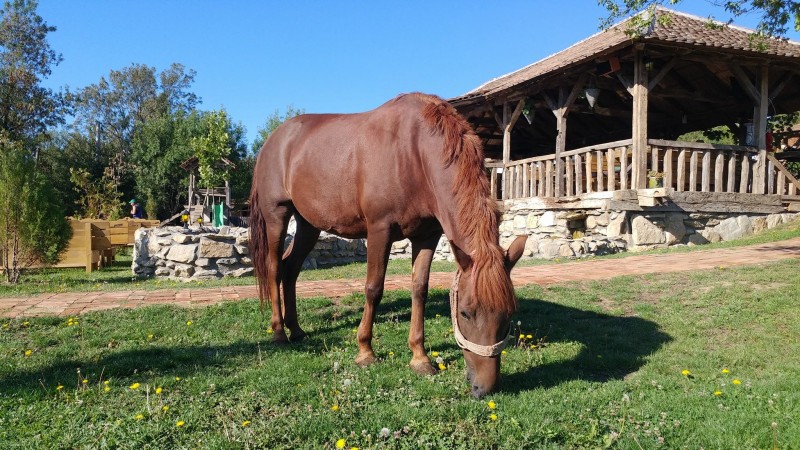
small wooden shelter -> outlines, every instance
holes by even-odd
[[[198,218],[202,218],[204,223],[211,223],[210,208],[212,204],[223,203],[227,209],[231,207],[231,193],[230,184],[228,179],[224,179],[224,186],[207,188],[201,188],[197,186],[199,162],[198,156],[194,156],[180,164],[180,167],[189,173],[188,198],[188,202],[186,209],[189,213],[189,221],[194,224]],[[235,169],[235,164],[226,158],[220,158],[217,166],[221,169],[225,167]],[[180,213],[173,217],[180,216]]]
[[[468,119],[484,142],[494,195],[501,200],[535,197],[564,206],[569,198],[594,193],[646,189],[649,173],[663,175],[664,193],[678,203],[697,192],[720,194],[712,201],[733,202],[743,211],[768,202],[776,211],[800,200],[797,194],[800,184],[767,147],[767,120],[770,115],[800,111],[800,43],[777,39],[755,40],[752,31],[659,7],[631,18],[536,63],[490,81],[450,102]],[[676,141],[677,137],[689,131],[706,130],[725,124],[741,132],[741,145],[729,146]],[[645,24],[634,31],[632,24]]]

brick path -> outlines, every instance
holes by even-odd
[[[547,285],[561,282],[610,279],[616,276],[709,269],[721,266],[727,267],[756,264],[790,258],[800,258],[800,237],[785,241],[727,249],[707,250],[659,255],[634,255],[612,260],[585,260],[560,264],[515,268],[511,274],[515,286],[529,284]],[[11,298],[0,298],[0,317],[11,318],[48,315],[72,316],[87,312],[116,308],[131,308],[154,304],[174,304],[180,306],[200,306],[241,299],[257,297],[256,286],[233,286],[229,287],[125,291],[111,292],[63,293]],[[332,280],[299,282],[297,288],[299,297],[323,296],[336,298],[363,291],[363,280]],[[385,285],[387,290],[410,290],[411,275],[388,276]],[[438,272],[431,274],[430,287],[449,288],[453,274]]]

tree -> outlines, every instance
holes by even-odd
[[[5,282],[16,283],[24,269],[34,264],[51,264],[56,262],[60,253],[66,246],[71,234],[71,229],[64,217],[61,203],[53,193],[48,180],[36,170],[33,159],[22,145],[0,135],[0,266],[4,267]]]
[[[5,138],[21,145],[24,150],[37,158],[39,146],[48,139],[47,130],[62,123],[66,107],[64,95],[41,86],[40,82],[51,74],[52,67],[59,64],[63,58],[52,49],[47,40],[48,33],[55,31],[55,27],[49,26],[36,12],[37,2],[32,0],[13,0],[5,2],[0,13],[2,17],[0,21],[0,128],[5,134]]]
[[[729,16],[727,23],[731,23],[735,18],[749,14],[757,14],[761,18],[756,28],[757,34],[774,37],[783,37],[791,26],[796,31],[800,31],[800,2],[789,0],[715,0],[709,2],[714,5],[722,7]],[[678,4],[682,0],[598,0],[599,5],[605,7],[609,14],[602,22],[603,29],[610,26],[613,22],[652,7],[665,4],[673,5]]]
[[[228,178],[228,167],[221,167],[219,163],[222,158],[227,158],[231,152],[229,144],[229,130],[231,126],[225,110],[206,113],[203,118],[205,129],[205,134],[193,138],[191,144],[198,159],[198,167],[200,184],[209,188],[220,184]]]
[[[0,262],[7,282],[17,282],[22,270],[35,263],[47,264],[55,262],[69,240],[70,228],[64,217],[61,203],[54,194],[49,181],[36,167],[40,147],[49,140],[48,128],[63,122],[65,107],[63,96],[41,86],[40,81],[50,75],[52,67],[60,62],[61,57],[52,50],[47,41],[47,34],[55,30],[36,14],[36,1],[14,0],[5,2],[0,13]]]
[[[201,100],[189,90],[194,80],[195,72],[187,69],[181,64],[174,63],[167,69],[158,74],[155,68],[141,64],[134,64],[121,70],[112,70],[107,79],[103,76],[98,83],[86,87],[70,95],[75,104],[75,115],[74,128],[96,145],[95,159],[103,161],[103,174],[109,173],[118,193],[132,194],[134,190],[130,155],[136,130],[151,120],[156,120],[178,113],[189,114]],[[102,175],[94,173],[94,180]]]

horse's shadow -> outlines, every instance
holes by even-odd
[[[535,298],[520,297],[518,311],[513,318],[512,330],[514,334],[522,332],[533,337],[515,349],[508,350],[531,352],[537,364],[514,372],[503,371],[503,392],[519,392],[542,387],[551,387],[573,380],[582,380],[600,382],[621,379],[638,370],[647,362],[647,358],[673,339],[662,331],[657,323],[636,316],[616,316],[565,306]],[[408,321],[410,317],[408,307],[410,299],[397,296],[393,301],[382,304],[379,310],[379,317],[387,317],[395,315],[401,320]],[[431,295],[426,305],[426,321],[437,315],[450,317],[448,294],[436,293]],[[573,357],[551,356],[552,361],[548,361],[546,346],[573,344],[578,350]],[[457,348],[454,341],[445,347]],[[515,337],[510,345],[515,345],[518,341]],[[530,348],[530,344],[536,344],[536,348]]]

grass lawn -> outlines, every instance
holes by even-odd
[[[471,399],[464,375],[464,362],[450,331],[446,291],[434,291],[426,313],[427,345],[443,359],[447,369],[432,377],[416,377],[407,366],[410,354],[407,348],[409,292],[389,292],[380,307],[374,345],[381,362],[364,370],[355,366],[355,333],[364,297],[356,296],[337,301],[319,298],[299,302],[301,322],[310,336],[300,344],[273,346],[255,299],[196,309],[163,306],[92,313],[75,318],[35,318],[0,322],[0,448],[337,448],[337,440],[344,448],[469,449],[500,448],[708,448],[797,448],[800,444],[800,339],[800,284],[796,259],[758,266],[635,277],[624,276],[607,281],[520,287],[519,338],[503,357],[503,390],[482,400]]]

